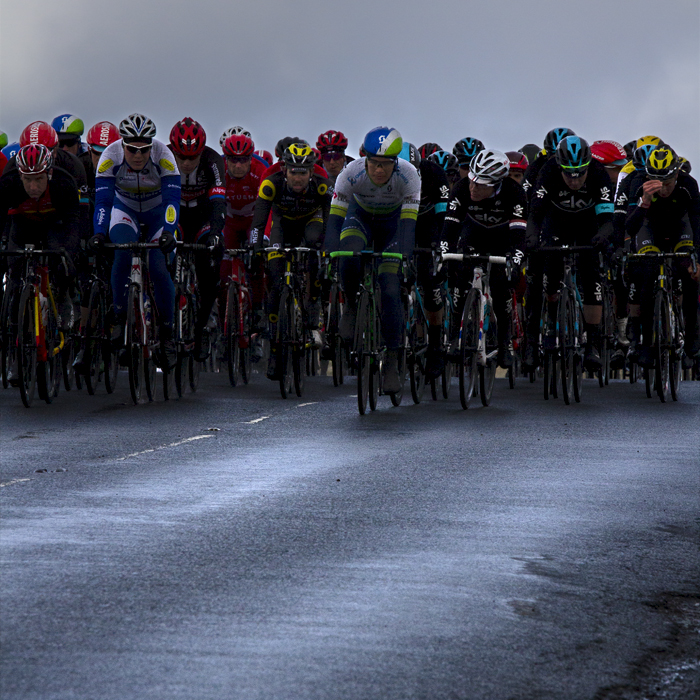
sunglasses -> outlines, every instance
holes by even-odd
[[[131,154],[147,153],[152,149],[152,145],[137,146],[129,145],[125,144],[125,149]]]
[[[104,151],[106,147],[100,146],[90,146],[90,151],[96,155],[101,155]]]
[[[367,160],[373,167],[378,167],[384,169],[394,168],[395,162],[393,159],[388,161],[381,160],[377,160],[371,157],[368,157]]]
[[[200,155],[192,156],[185,156],[179,155],[178,154],[177,159],[183,161],[194,161],[200,158],[201,153]]]
[[[327,152],[322,154],[322,159],[327,162],[340,160],[345,158],[344,153],[334,152]]]
[[[226,156],[226,160],[231,163],[236,164],[243,164],[251,161],[251,156]]]

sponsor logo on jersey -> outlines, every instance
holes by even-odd
[[[449,188],[444,185],[440,187],[440,192],[441,198],[448,198],[449,194]]]
[[[165,215],[165,219],[168,224],[174,224],[177,218],[177,214],[174,205],[169,205],[166,209]]]
[[[321,195],[325,195],[328,190],[328,188],[326,184],[323,183],[318,186],[318,193]]]
[[[514,217],[519,218],[523,217],[523,206],[518,204],[516,206],[515,204],[513,211]]]
[[[602,200],[609,201],[610,199],[610,189],[607,187],[602,187],[600,192],[600,196]]]
[[[162,158],[159,162],[160,166],[164,169],[170,172],[174,172],[175,170],[175,165],[171,161],[166,158]]]
[[[105,159],[99,166],[98,169],[98,173],[104,173],[108,170],[113,166],[113,161],[109,159]]]

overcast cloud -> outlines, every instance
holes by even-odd
[[[153,118],[164,142],[174,121],[189,115],[203,123],[214,148],[223,129],[238,123],[252,131],[257,147],[271,150],[280,136],[293,135],[312,140],[329,128],[345,131],[355,152],[367,130],[381,124],[392,126],[417,145],[433,140],[450,149],[459,138],[472,135],[501,150],[517,149],[527,142],[539,143],[553,126],[568,126],[590,141],[609,137],[622,143],[650,132],[661,136],[700,169],[700,2],[696,0],[478,0],[354,0],[350,1],[216,0],[0,0],[0,128],[15,140],[26,123],[68,112],[80,116],[88,126],[105,118],[116,123],[136,110]]]

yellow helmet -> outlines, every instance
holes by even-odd
[[[308,144],[300,142],[290,144],[284,152],[283,157],[284,164],[289,168],[300,168],[309,169],[313,167],[317,159],[316,154]]]
[[[659,137],[652,135],[648,135],[637,139],[636,148],[638,148],[643,145],[650,144],[658,146],[662,145],[662,141]]]
[[[649,176],[656,179],[664,180],[672,178],[676,173],[680,166],[680,161],[674,150],[667,146],[663,146],[655,149],[649,154],[646,165],[646,171]]]

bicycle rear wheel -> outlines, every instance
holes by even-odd
[[[285,399],[292,393],[294,380],[293,355],[294,329],[294,313],[293,308],[294,300],[286,287],[282,292],[279,309],[277,330],[278,334],[277,361],[277,369],[279,376],[281,397]]]
[[[466,297],[462,318],[459,340],[459,353],[458,368],[460,400],[463,409],[467,409],[474,393],[477,373],[477,355],[479,338],[480,304],[479,294],[475,289],[471,289]]]
[[[343,344],[338,332],[341,314],[340,290],[340,286],[336,281],[331,285],[328,315],[328,323],[326,329],[326,335],[327,341],[331,350],[333,379],[333,383],[336,387],[344,383],[344,370],[343,366],[344,356],[344,351]]]
[[[252,325],[252,308],[250,294],[247,288],[241,289],[242,325],[240,344],[240,372],[241,378],[244,384],[248,384],[252,375],[252,349],[251,345]]]
[[[428,332],[428,325],[421,304],[414,291],[412,293],[414,297],[412,306],[413,316],[408,335],[408,360],[410,385],[412,398],[415,404],[419,404],[423,396],[426,382],[425,373],[425,355],[427,350]]]
[[[89,395],[95,395],[100,378],[100,366],[102,359],[102,346],[104,333],[102,307],[100,284],[96,281],[92,286],[89,297],[87,319],[84,334],[83,345],[84,352],[87,357],[87,366],[88,370],[84,377],[87,391]]]
[[[35,291],[33,285],[26,285],[21,293],[18,316],[17,360],[19,380],[20,395],[24,405],[29,408],[34,398],[37,380],[37,343],[36,336],[37,332],[35,307],[38,302],[35,295]]]

